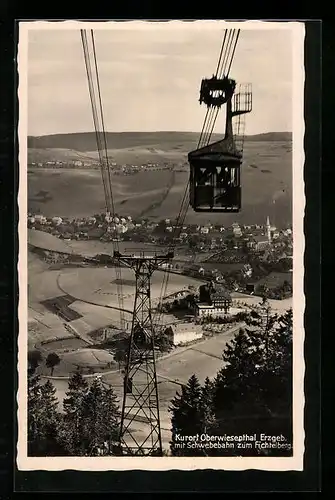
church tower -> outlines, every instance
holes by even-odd
[[[271,244],[271,227],[269,219],[269,216],[267,216],[266,225],[267,235],[268,243]]]

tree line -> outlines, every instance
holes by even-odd
[[[78,369],[69,380],[68,390],[63,401],[63,412],[59,411],[55,388],[49,379],[43,384],[39,375],[30,374],[28,381],[28,456],[85,456],[112,455],[117,453],[118,447],[119,417],[119,408],[116,396],[113,389],[105,386],[99,377],[95,378],[90,386]]]
[[[239,449],[201,449],[180,447],[181,437],[201,435],[213,436],[232,435],[240,436],[244,434],[251,435],[263,433],[270,436],[282,435],[288,445],[292,444],[292,309],[279,318],[275,315],[270,315],[264,325],[264,318],[253,319],[249,327],[241,328],[236,336],[226,347],[223,353],[224,364],[213,381],[207,378],[202,386],[196,376],[192,375],[186,384],[172,401],[170,407],[172,427],[171,453],[175,456],[232,455],[245,456],[258,454],[269,455],[292,455],[292,450],[289,446],[278,451],[278,449]]]
[[[264,324],[264,316],[254,317],[253,321],[240,330],[226,347],[222,355],[223,365],[213,380],[206,378],[202,386],[196,375],[192,375],[170,403],[171,425],[172,436],[170,444],[170,452],[173,456],[198,455],[252,455],[258,454],[289,455],[293,450],[208,449],[180,448],[178,444],[180,437],[204,434],[208,436],[254,434],[282,435],[289,444],[292,440],[292,309],[279,317],[271,313]],[[60,410],[55,388],[50,380],[44,382],[36,372],[36,366],[30,367],[28,378],[28,456],[100,456],[117,455],[121,452],[118,441],[120,428],[120,409],[117,397],[112,388],[104,384],[101,377],[96,377],[90,384],[78,368],[72,375]]]

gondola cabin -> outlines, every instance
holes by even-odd
[[[195,212],[216,212],[233,213],[241,211],[241,169],[243,154],[243,142],[244,126],[243,115],[251,111],[252,105],[251,85],[239,85],[239,92],[235,93],[235,81],[225,78],[221,80],[213,78],[209,80],[204,80],[201,85],[200,102],[204,102],[210,108],[220,108],[224,103],[226,107],[226,127],[223,139],[208,145],[209,137],[198,149],[188,153],[188,159],[190,166],[190,204]],[[233,133],[233,120],[236,116],[235,129]]]
[[[199,212],[226,212],[230,213],[239,212],[241,208],[241,185],[240,180],[241,156],[227,153],[220,150],[222,141],[213,144],[190,153],[188,158],[190,165],[190,203],[194,211]]]

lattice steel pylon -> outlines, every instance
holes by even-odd
[[[121,455],[162,456],[162,444],[160,423],[158,390],[155,359],[155,334],[151,311],[151,277],[153,273],[161,264],[169,262],[173,257],[173,253],[169,252],[165,255],[157,255],[149,256],[143,254],[139,256],[122,255],[118,252],[114,252],[114,257],[121,264],[134,270],[136,282],[136,286],[132,325],[129,343],[124,382],[124,390],[119,439]]]

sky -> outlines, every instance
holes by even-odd
[[[106,132],[135,131],[188,131],[199,132],[202,127],[206,108],[198,103],[201,78],[212,76],[216,69],[224,32],[224,27],[220,25],[205,29],[199,24],[189,22],[176,30],[172,24],[142,23],[141,28],[134,26],[125,28],[114,22],[109,30],[94,30]],[[93,131],[93,120],[80,33],[80,26],[76,29],[32,29],[28,33],[28,134],[36,136],[60,133],[69,133]],[[253,97],[253,109],[246,119],[246,135],[275,131],[292,131],[292,34],[290,30],[274,29],[241,30],[230,75],[239,83],[252,83]],[[224,128],[223,119],[218,118],[215,132]]]

